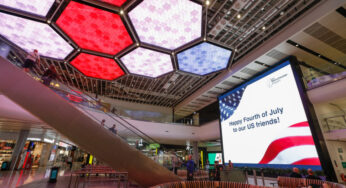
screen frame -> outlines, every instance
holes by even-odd
[[[285,66],[287,62],[291,67],[293,74],[298,90],[308,122],[315,145],[321,164],[321,166],[326,176],[327,180],[333,181],[337,181],[337,179],[330,156],[327,149],[326,144],[324,140],[322,131],[320,126],[312,104],[308,98],[306,91],[303,84],[303,75],[297,59],[295,56],[289,56],[277,62],[274,66],[273,66],[257,74],[248,80],[227,91],[223,93],[218,96],[218,103],[220,107],[220,101],[225,95],[233,92],[243,86],[251,84]],[[222,135],[222,129],[221,120],[219,117],[219,124],[222,154],[223,161],[226,163],[224,157],[224,145]],[[264,166],[261,164],[254,164],[254,166],[258,165],[259,168]],[[269,167],[271,165],[263,165]],[[220,108],[218,108],[220,115]],[[294,165],[298,167],[300,165]],[[288,166],[287,164],[283,166]]]

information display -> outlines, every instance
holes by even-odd
[[[222,153],[208,153],[208,157],[209,163],[210,165],[214,165],[216,160],[217,162],[218,160],[219,164],[220,164],[224,163],[222,161]]]
[[[273,164],[296,165],[315,165],[319,166],[320,162],[312,136],[307,118],[289,59],[281,64],[272,69],[228,92],[219,97],[220,118],[224,159],[226,161],[230,160],[234,163],[253,164]]]

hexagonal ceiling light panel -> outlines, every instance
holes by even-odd
[[[179,69],[183,71],[191,73],[200,75],[204,75],[227,68],[229,61],[231,57],[232,51],[215,45],[207,42],[204,42],[197,45],[178,53],[177,56]]]
[[[69,63],[73,66],[86,76],[100,79],[109,80],[113,80],[122,76],[125,74],[121,67],[116,63],[114,59],[106,58],[89,54],[83,53],[81,53]]]
[[[123,5],[127,0],[100,0],[98,1],[106,2],[106,3],[114,5],[119,7]]]
[[[201,37],[202,23],[202,6],[194,2],[187,0],[147,0],[142,2],[129,12],[129,16],[136,30],[141,42],[150,44],[168,49],[173,50],[197,38]]]
[[[26,12],[33,14],[35,14],[41,16],[46,16],[48,12],[52,6],[55,1],[56,0],[29,0],[31,1],[25,0],[0,0],[0,5],[4,5],[4,6],[12,8]]]
[[[83,4],[71,1],[67,6],[58,19],[56,23],[66,34],[82,48],[89,50],[103,53],[112,55],[116,54],[127,47],[133,43],[133,42],[121,19],[119,15]]]
[[[154,78],[160,76],[169,72],[173,71],[171,56],[167,54],[151,50],[145,48],[139,47],[122,57],[121,60],[126,67],[129,71],[130,73]]]
[[[2,13],[0,13],[0,35],[4,36],[7,39],[26,51],[29,52],[33,51],[34,49],[38,49],[39,53],[44,56],[59,59],[63,59],[69,54],[73,51],[73,47],[52,29],[49,25],[42,23],[10,15]]]

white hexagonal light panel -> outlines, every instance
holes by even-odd
[[[151,77],[157,77],[169,72],[173,71],[172,61],[170,55],[155,51],[140,47],[139,47],[122,57],[121,60],[126,67],[129,71],[130,73]]]
[[[201,75],[205,75],[226,68],[231,57],[232,51],[215,45],[207,42],[204,42],[197,45],[178,53],[177,56],[179,68],[180,70],[191,73]]]
[[[0,5],[4,5],[5,6],[23,11],[34,14],[42,16],[46,16],[46,15],[52,6],[55,1],[56,0],[0,0]]]
[[[202,23],[202,6],[194,2],[187,0],[145,0],[138,5],[134,9],[129,12],[129,16],[141,41],[150,44],[168,49],[173,50],[197,38],[201,37]]]
[[[38,49],[39,53],[44,56],[59,59],[63,59],[69,54],[73,51],[73,47],[52,29],[49,25],[42,23],[10,15],[2,13],[0,13],[0,34],[18,46],[29,52],[33,51],[34,49]]]

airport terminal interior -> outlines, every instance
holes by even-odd
[[[346,188],[346,0],[29,0],[0,0],[0,188],[83,187],[153,187],[157,188],[234,187],[254,188],[277,187]]]

